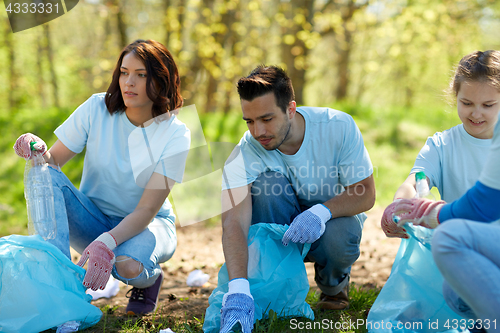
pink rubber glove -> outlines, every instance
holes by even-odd
[[[84,286],[93,290],[104,289],[111,273],[115,260],[115,256],[112,250],[116,247],[117,244],[114,238],[110,233],[106,232],[101,235],[97,238],[85,248],[77,265],[83,267],[88,258],[87,272],[83,282]]]
[[[388,206],[386,208],[381,219],[381,225],[382,229],[387,237],[396,238],[404,238],[408,239],[410,237],[407,233],[404,228],[400,227],[393,221],[393,217],[396,205],[401,199],[397,199],[392,203]]]
[[[43,156],[47,149],[47,147],[44,141],[35,135],[30,133],[27,133],[20,136],[16,141],[14,147],[13,147],[17,155],[23,158],[28,159],[32,159],[34,155],[38,155],[39,154]],[[31,150],[30,142],[37,142],[34,145],[35,151]]]
[[[440,210],[445,203],[444,201],[435,201],[423,198],[415,198],[413,199],[403,199],[396,204],[395,211],[395,215],[399,216],[400,220],[397,225],[401,226],[408,222],[411,222],[415,225],[420,225],[427,228],[432,229],[436,228],[439,225],[438,216]]]

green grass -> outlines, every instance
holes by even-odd
[[[354,332],[358,333],[367,332],[364,325],[360,324],[365,322],[368,314],[368,309],[370,309],[380,291],[378,288],[367,288],[351,283],[349,297],[350,295],[350,304],[349,309],[342,311],[324,311],[315,309],[316,304],[319,300],[319,292],[310,291],[306,300],[314,310],[315,317],[314,321],[304,318],[281,318],[275,313],[271,311],[268,319],[257,321],[254,327],[253,333],[262,333],[269,332],[273,333],[284,332],[305,332]]]
[[[254,326],[253,333],[312,332],[350,332],[363,333],[367,332],[365,326],[367,311],[373,304],[380,290],[379,288],[368,288],[351,283],[350,290],[350,306],[348,310],[340,311],[325,311],[314,309],[319,299],[319,293],[311,290],[306,299],[313,309],[315,317],[314,321],[304,318],[280,318],[275,312],[270,311],[269,318],[257,320]],[[146,332],[158,332],[162,329],[170,328],[175,332],[202,332],[203,316],[185,319],[167,315],[155,315],[141,318],[116,315],[117,306],[104,305],[101,309],[103,313],[103,317],[99,323],[92,327],[82,331],[87,333],[102,332],[110,333],[127,332],[131,333]]]

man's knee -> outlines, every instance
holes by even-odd
[[[334,219],[328,222],[327,221],[325,232],[317,242],[317,246],[313,245],[311,250],[323,252],[328,259],[328,261],[334,261],[336,265],[348,267],[352,265],[360,256],[360,244],[362,232],[362,227],[357,217],[353,216],[354,217],[345,217]]]

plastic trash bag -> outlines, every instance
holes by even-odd
[[[40,235],[30,236],[13,235],[6,237],[0,238],[0,332],[20,332],[25,333],[38,332],[57,327],[69,321],[75,321],[80,324],[79,329],[87,328],[95,324],[100,320],[102,313],[98,308],[90,304],[91,296],[85,293],[85,288],[82,283],[84,278],[85,270],[71,262],[61,251],[51,244],[43,240]]]
[[[288,226],[268,223],[260,223],[251,226],[249,230],[248,241],[249,260],[248,265],[248,277],[251,293],[254,299],[255,309],[255,321],[267,317],[271,309],[281,317],[289,317],[293,316],[304,317],[314,320],[314,314],[310,306],[305,301],[309,288],[308,278],[303,260],[310,248],[310,244],[303,245],[291,243],[286,247],[280,242]],[[228,290],[228,273],[225,263],[221,268],[218,275],[218,285],[209,298],[209,306],[206,311],[203,328],[204,332],[219,332],[222,301],[224,295]]]
[[[463,318],[449,308],[444,299],[442,291],[443,278],[434,261],[430,247],[430,242],[434,230],[426,229],[422,227],[406,224],[405,228],[411,237],[407,239],[402,239],[398,252],[394,261],[390,276],[370,310],[367,320],[367,328],[369,332],[458,332],[449,328],[454,327],[455,319],[459,321]]]

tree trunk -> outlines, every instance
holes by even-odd
[[[8,19],[4,22],[6,22],[6,26],[4,32],[4,38],[5,44],[7,51],[9,74],[8,78],[9,82],[8,97],[8,108],[9,112],[13,112],[14,109],[18,107],[18,102],[15,96],[15,89],[17,85],[17,77],[15,69],[15,54],[13,42],[13,34]]]
[[[231,27],[234,22],[236,14],[234,10],[228,10],[221,14],[220,23],[228,29],[223,33],[219,32],[215,34],[215,42],[226,50],[231,50],[233,46],[235,39],[234,35],[235,33]],[[213,112],[217,110],[217,105],[216,94],[219,89],[221,79],[215,77],[207,69],[208,81],[206,93],[206,98],[205,111],[209,112]],[[228,61],[227,57],[221,58],[220,55],[215,54],[211,59],[212,63],[222,71],[222,61]],[[212,5],[212,9],[216,8]],[[231,51],[227,52],[231,55]],[[228,91],[223,93],[228,94]]]
[[[348,95],[348,91],[350,80],[350,73],[349,69],[350,63],[350,58],[352,50],[352,38],[353,34],[349,27],[355,13],[355,12],[367,4],[357,5],[354,0],[349,0],[348,4],[341,8],[343,33],[343,40],[338,40],[337,50],[338,56],[338,76],[339,76],[337,88],[335,94],[336,101],[341,101],[346,99]],[[342,36],[337,35],[339,39]]]
[[[53,58],[53,54],[51,42],[51,38],[50,29],[48,24],[44,24],[43,27],[45,35],[46,43],[46,54],[49,66],[49,70],[50,72],[52,89],[54,104],[57,107],[59,107],[59,101],[58,96],[59,94],[58,89],[57,78],[55,70]]]
[[[336,101],[341,101],[347,98],[348,88],[350,81],[349,72],[350,56],[352,48],[351,44],[352,36],[351,32],[345,30],[344,36],[345,40],[341,44],[338,50],[338,83],[335,95]]]
[[[45,96],[44,89],[45,83],[44,83],[42,58],[41,56],[43,53],[43,46],[41,42],[43,39],[41,35],[39,39],[38,37],[36,42],[37,48],[37,52],[38,56],[36,57],[37,63],[37,88],[39,97],[41,102],[42,108],[46,108],[47,106],[47,102]]]
[[[281,32],[282,36],[289,35],[294,37],[293,43],[285,43],[282,39],[281,46],[281,55],[283,63],[286,65],[287,73],[292,81],[295,93],[295,100],[298,105],[304,104],[303,91],[306,82],[307,58],[310,51],[303,40],[298,38],[298,32],[303,31],[303,25],[294,24],[290,27],[282,27]],[[288,22],[293,22],[297,10],[303,10],[306,21],[309,26],[313,27],[314,7],[315,1],[311,0],[299,0],[292,3],[283,3],[282,6],[285,16]],[[300,59],[299,63],[296,62]]]
[[[124,15],[123,6],[122,2],[115,0],[113,0],[112,4],[116,7],[116,20],[119,38],[119,45],[121,49],[122,49],[129,44],[128,38],[126,30],[127,30],[127,27],[124,20]]]

